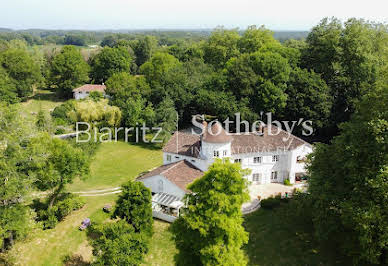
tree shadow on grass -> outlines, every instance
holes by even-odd
[[[334,247],[322,247],[314,238],[314,233],[311,221],[302,221],[292,215],[291,203],[282,203],[280,206],[270,210],[261,208],[255,212],[245,216],[244,223],[245,230],[249,233],[249,242],[244,248],[249,259],[249,265],[322,265],[349,265],[345,258],[341,257],[337,252]]]
[[[61,102],[67,100],[67,99],[60,97],[56,92],[44,90],[45,91],[39,91],[35,93],[35,94],[28,98],[28,100],[42,100],[56,102]]]
[[[63,265],[68,266],[87,266],[92,265],[88,262],[83,260],[83,257],[80,255],[71,255],[73,256],[68,255],[64,257],[63,261]]]

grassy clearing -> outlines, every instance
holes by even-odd
[[[251,265],[258,265],[262,266],[269,265],[275,265],[279,266],[284,265],[348,265],[342,261],[338,260],[338,255],[333,253],[333,249],[321,247],[314,241],[312,227],[308,225],[299,223],[288,218],[290,209],[286,203],[281,206],[272,210],[260,209],[253,213],[246,216],[244,224],[245,228],[249,233],[249,243],[244,247],[247,254]]]
[[[15,260],[16,265],[63,265],[63,261],[66,255],[72,255],[77,254],[81,255],[84,260],[90,260],[91,256],[91,249],[87,243],[87,239],[86,232],[78,230],[78,227],[84,218],[90,217],[93,222],[101,222],[107,219],[110,215],[103,213],[102,208],[105,203],[114,203],[117,195],[109,195],[101,197],[90,197],[86,198],[86,205],[80,210],[74,212],[68,216],[65,220],[61,222],[53,230],[43,230],[39,229],[32,233],[26,241],[16,243],[9,255]]]
[[[55,229],[43,231],[39,229],[31,233],[27,240],[16,243],[9,255],[14,258],[16,265],[62,265],[65,256],[75,257],[79,262],[86,261],[90,261],[92,257],[90,245],[88,243],[86,233],[78,230],[78,227],[83,219],[89,217],[94,222],[102,222],[110,217],[101,210],[105,203],[114,203],[118,194],[110,195],[90,197],[86,197],[86,205],[80,210],[74,212],[63,221],[58,224]],[[134,178],[140,173],[161,164],[162,157],[160,149],[147,148],[122,142],[115,143],[105,143],[101,144],[94,158],[91,168],[91,177],[84,181],[78,180],[68,188],[71,191],[91,190],[96,189],[119,186],[124,182]],[[151,265],[169,265],[172,260],[167,257],[173,254],[174,245],[169,239],[168,224],[156,220],[151,252],[147,255],[153,258],[146,261]],[[164,254],[164,250],[169,251]]]
[[[45,112],[50,113],[50,110],[54,109],[57,106],[63,103],[65,101],[64,100],[57,97],[55,93],[47,90],[37,90],[33,96],[25,102],[22,102],[21,105],[23,112],[23,114],[27,119],[32,120],[34,119],[36,113],[41,109]]]
[[[169,230],[170,224],[159,220],[155,220],[153,228],[154,228],[154,232],[151,243],[150,250],[148,254],[145,259],[145,265],[162,266],[175,265],[174,260],[174,256],[177,252],[174,242],[171,240],[172,234]]]
[[[139,174],[162,164],[162,153],[160,149],[154,149],[151,145],[148,149],[143,146],[131,144],[119,141],[121,142],[115,142],[103,143],[99,146],[96,154],[91,164],[91,176],[84,180],[77,180],[68,186],[68,191],[83,191],[101,189],[117,187],[129,180],[136,178]]]

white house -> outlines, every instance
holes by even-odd
[[[144,183],[146,187],[150,188],[153,194],[154,216],[158,217],[158,212],[155,208],[169,214],[174,214],[174,206],[179,205],[178,210],[182,204],[177,204],[189,190],[185,187],[203,174],[216,158],[229,158],[236,163],[240,163],[242,167],[251,169],[251,173],[244,177],[252,184],[283,183],[285,179],[289,179],[292,184],[306,173],[305,166],[305,157],[312,152],[312,146],[303,140],[278,128],[273,125],[270,130],[267,126],[262,127],[259,132],[241,133],[226,133],[220,123],[216,122],[210,128],[205,121],[204,126],[207,130],[201,136],[185,131],[176,131],[163,149],[163,165],[137,179]],[[164,205],[163,200],[169,196],[174,197],[172,205]],[[219,133],[215,135],[210,132]]]
[[[104,84],[100,85],[96,84],[86,84],[78,88],[73,89],[73,98],[77,100],[82,99],[83,99],[89,96],[90,92],[94,91],[101,92],[105,97],[105,91],[106,87]]]

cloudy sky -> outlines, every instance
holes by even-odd
[[[0,6],[1,10],[0,27],[4,27],[16,29],[39,28],[52,29],[173,29],[214,28],[215,26],[222,25],[228,28],[238,27],[243,28],[251,24],[264,25],[273,30],[308,30],[314,25],[318,23],[321,18],[335,16],[343,20],[352,17],[356,17],[381,22],[388,22],[388,3],[384,0],[323,0],[319,1],[313,0],[201,0],[192,1],[188,0],[1,0]]]

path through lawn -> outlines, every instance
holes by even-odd
[[[14,258],[17,265],[62,265],[65,256],[76,257],[81,256],[80,258],[85,261],[90,261],[92,256],[91,252],[91,248],[87,240],[86,233],[78,230],[78,227],[83,219],[87,217],[91,218],[92,222],[102,222],[110,217],[101,210],[105,203],[114,203],[118,194],[108,195],[84,197],[86,201],[86,205],[80,210],[74,212],[63,221],[58,224],[55,229],[45,230],[38,229],[34,232],[32,232],[26,241],[16,243],[10,254]],[[159,166],[162,162],[162,153],[160,149],[129,144],[122,142],[115,143],[103,143],[99,147],[91,165],[91,177],[85,180],[76,180],[75,183],[68,186],[68,191],[87,191],[117,187],[126,181],[133,179],[141,173],[155,167]],[[146,258],[146,265],[173,265],[173,257],[176,252],[175,247],[171,239],[171,234],[168,230],[169,224],[159,221],[155,221],[154,226],[154,233],[149,253]]]

